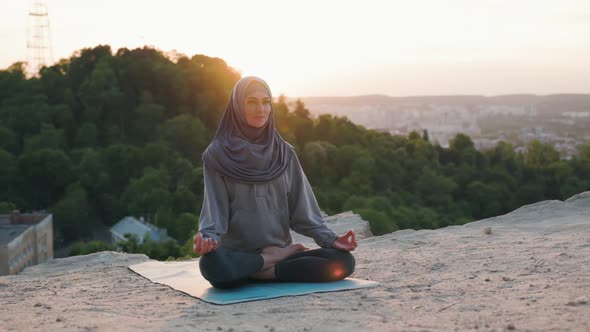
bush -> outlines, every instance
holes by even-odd
[[[174,258],[180,256],[180,248],[175,240],[170,239],[162,242],[154,241],[147,234],[142,243],[140,244],[136,235],[128,233],[124,235],[127,240],[117,242],[117,245],[121,251],[128,253],[139,253],[144,254],[153,259],[161,261],[167,260],[171,257]]]
[[[114,246],[104,242],[100,241],[91,241],[86,243],[84,242],[78,242],[74,243],[70,249],[70,256],[80,255],[84,255],[97,252],[106,251],[113,251],[117,249]]]
[[[0,214],[8,214],[12,212],[12,211],[16,209],[16,205],[14,203],[10,202],[0,202]]]
[[[385,214],[379,211],[374,210],[372,209],[362,208],[353,210],[354,213],[358,214],[365,220],[369,222],[371,230],[374,235],[381,235],[393,232],[399,229],[393,220],[392,220]]]

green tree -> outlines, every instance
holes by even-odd
[[[76,240],[80,238],[87,238],[91,236],[91,224],[92,224],[87,194],[85,189],[78,183],[69,186],[65,194],[50,210],[53,214],[54,224],[57,230],[64,240],[69,241]]]
[[[544,184],[540,183],[528,183],[523,185],[517,190],[516,194],[516,198],[517,206],[523,206],[521,205],[531,204],[540,201],[544,199],[544,193],[545,189]]]
[[[371,230],[374,235],[381,235],[390,233],[398,230],[398,227],[393,220],[384,213],[376,210],[366,208],[362,208],[353,210],[353,212],[360,215],[362,219],[368,221],[370,225]]]
[[[26,84],[26,70],[24,62],[16,62],[10,66],[5,70],[0,70],[0,104],[22,91]]]
[[[470,137],[464,134],[458,134],[449,142],[450,148],[450,152],[454,155],[453,160],[455,164],[464,163],[471,165],[475,165],[477,158],[478,153],[474,146],[474,144]]]
[[[0,126],[0,149],[4,149],[8,152],[15,154],[19,152],[19,148],[18,139],[17,135],[10,129],[2,126]]]
[[[496,215],[502,211],[502,206],[501,193],[493,186],[476,181],[474,181],[467,186],[467,195],[473,217],[480,219]]]
[[[499,166],[505,169],[510,173],[516,175],[519,171],[518,160],[512,144],[507,142],[501,141],[492,149],[486,152],[486,154],[491,165]]]
[[[16,193],[13,189],[18,172],[17,167],[17,161],[14,155],[0,148],[0,200],[12,200]]]
[[[87,242],[78,241],[71,246],[69,254],[71,256],[81,255],[85,255],[98,252],[107,251],[114,251],[116,250],[115,246],[101,241],[94,240]]]
[[[2,201],[1,203],[0,201],[0,214],[8,214],[15,210],[16,209],[16,205],[14,203],[10,202],[6,202]]]
[[[292,112],[298,117],[308,119],[310,118],[310,114],[309,110],[305,107],[304,103],[299,99],[298,98],[295,102],[295,110]]]
[[[199,219],[195,214],[185,212],[185,213],[180,214],[180,216],[176,218],[170,230],[170,235],[179,241],[184,242],[188,240],[191,240],[194,234],[194,230],[198,227],[198,223]]]
[[[118,242],[116,246],[122,251],[128,253],[142,253],[148,256],[152,259],[159,260],[166,260],[171,257],[179,257],[181,253],[178,244],[173,240],[168,240],[160,242],[155,241],[150,238],[149,234],[145,236],[143,242],[139,244],[139,240],[135,234],[124,234],[126,240]]]
[[[133,129],[133,134],[135,142],[148,142],[157,138],[157,129],[159,125],[165,118],[165,108],[155,102],[152,96],[149,92],[144,91],[141,96],[140,103],[134,110],[134,120],[131,125]]]
[[[572,177],[567,178],[565,182],[560,187],[560,197],[568,198],[579,193],[590,190],[590,181],[581,179],[575,176],[570,176]]]
[[[296,146],[302,148],[308,142],[313,139],[313,130],[314,124],[310,117],[310,113],[301,100],[297,99],[295,103],[295,109],[293,112],[293,116],[291,120],[292,125],[294,134],[296,138]]]
[[[187,188],[183,186],[179,186],[173,194],[172,200],[172,204],[175,210],[173,211],[194,213],[198,210],[197,206],[198,202],[195,194]]]
[[[135,146],[123,144],[114,144],[107,147],[105,150],[101,151],[100,160],[111,180],[109,184],[111,192],[120,193],[125,189],[130,179],[140,176],[143,172],[143,168],[141,156],[141,149]]]
[[[63,129],[57,129],[52,125],[43,123],[45,124],[42,124],[40,133],[36,135],[25,138],[24,147],[24,152],[30,152],[43,149],[65,150],[65,137]]]
[[[79,95],[81,101],[84,106],[83,119],[89,122],[95,123],[99,129],[99,133],[105,133],[104,130],[113,127],[108,124],[116,124],[119,129],[124,131],[125,127],[124,118],[121,114],[121,106],[123,95],[120,89],[116,75],[110,64],[110,57],[105,57],[98,61],[92,72],[80,86]],[[104,143],[108,136],[104,134],[99,138],[99,142]],[[124,137],[124,133],[121,137]]]
[[[416,195],[421,197],[425,204],[432,207],[443,207],[453,203],[453,193],[459,186],[450,178],[444,176],[438,175],[429,169],[425,169],[423,175],[416,181]]]
[[[93,147],[97,145],[97,128],[93,123],[85,122],[78,128],[76,132],[76,136],[74,142],[74,146],[80,148],[89,147]]]
[[[132,179],[122,196],[122,200],[126,204],[128,212],[133,215],[140,216],[147,216],[150,220],[154,220],[156,225],[165,225],[167,221],[158,220],[168,216],[172,201],[172,196],[168,188],[169,181],[167,171],[160,169],[146,168],[142,177],[136,179]]]
[[[146,254],[149,257],[156,260],[166,260],[170,257],[180,257],[180,248],[177,243],[173,240],[168,240],[160,242],[153,241],[148,237],[139,247],[139,252]]]
[[[382,212],[388,216],[390,217],[392,214],[393,207],[389,200],[386,197],[382,196],[371,196],[368,201],[369,207],[375,210]]]
[[[417,224],[415,213],[413,209],[407,206],[398,206],[393,208],[391,212],[391,219],[398,225],[400,229],[420,229],[421,227]]]
[[[25,138],[36,134],[40,132],[41,124],[49,122],[48,115],[48,107],[42,95],[36,95],[38,96],[28,97],[24,100],[20,101],[9,102],[1,106],[0,110],[0,114],[2,114],[2,125],[9,129],[15,134],[17,135],[17,145],[22,147]]]
[[[429,135],[427,130],[425,128],[423,131],[422,139],[425,141],[429,141]]]
[[[66,187],[74,180],[73,167],[71,160],[63,151],[51,149],[44,149],[23,154],[18,158],[19,178],[21,183],[20,188],[23,195],[28,198],[29,206],[26,208],[40,209],[52,205],[60,196],[64,192]]]
[[[551,163],[559,161],[559,152],[552,146],[548,144],[542,143],[538,140],[534,140],[527,144],[527,149],[524,157],[524,161],[526,166],[537,167],[546,167]]]
[[[122,241],[117,242],[116,246],[122,251],[128,253],[141,253],[140,249],[140,245],[138,237],[134,234],[127,233],[123,236],[127,239]]]
[[[160,137],[166,142],[177,150],[185,158],[195,164],[199,163],[202,154],[209,142],[208,132],[203,124],[198,118],[185,114],[176,117],[165,122],[162,127]]]
[[[434,209],[428,208],[416,207],[414,211],[415,213],[415,217],[417,229],[435,229],[441,226],[439,223],[440,218],[438,213]]]
[[[320,183],[328,174],[328,168],[330,156],[336,149],[334,145],[328,142],[322,141],[315,141],[306,143],[301,154],[301,163],[304,170],[311,183]]]
[[[342,206],[342,210],[345,211],[349,211],[357,209],[365,208],[369,208],[370,204],[368,198],[362,196],[352,195],[346,199]]]

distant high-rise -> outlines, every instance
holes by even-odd
[[[29,11],[29,15],[27,43],[28,54],[27,55],[28,64],[27,69],[29,76],[34,76],[38,75],[39,71],[43,66],[50,65],[53,61],[52,56],[51,37],[47,1],[39,0],[33,0]]]

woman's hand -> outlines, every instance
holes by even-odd
[[[197,231],[197,233],[193,238],[193,251],[194,253],[202,256],[217,249],[218,245],[218,241],[214,240],[210,238],[203,238],[201,233]]]
[[[332,248],[348,251],[352,251],[356,249],[357,245],[354,232],[353,230],[349,230],[347,233],[337,238],[332,244]]]

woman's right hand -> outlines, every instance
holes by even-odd
[[[193,252],[196,254],[200,255],[204,255],[213,251],[217,249],[218,245],[218,241],[214,240],[210,238],[203,238],[202,234],[200,232],[196,232],[198,233],[193,237]]]

